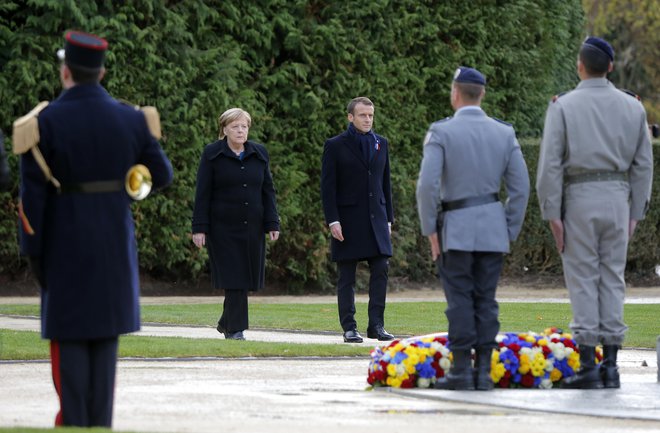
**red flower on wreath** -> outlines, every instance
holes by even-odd
[[[521,377],[521,382],[520,382],[523,387],[526,387],[531,388],[534,384],[534,377],[532,374],[528,373]]]
[[[412,388],[415,386],[417,378],[416,375],[412,375],[407,379],[403,380],[401,383],[401,388]]]

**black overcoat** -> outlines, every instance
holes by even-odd
[[[206,233],[214,287],[229,290],[248,290],[255,291],[264,288],[265,262],[265,233],[281,230],[276,205],[275,191],[269,166],[269,156],[263,145],[250,141],[246,141],[243,160],[239,159],[229,147],[227,141],[223,139],[207,145],[203,151],[198,171],[192,226],[193,233]]]
[[[336,221],[341,223],[344,239],[343,243],[333,238],[331,244],[332,261],[359,260],[379,256],[392,256],[392,248],[388,225],[393,221],[393,210],[391,194],[390,169],[387,139],[376,134],[378,145],[371,146],[368,161],[362,156],[359,142],[347,131],[326,141],[322,161],[321,192],[326,224]]]
[[[41,259],[45,285],[42,289],[41,322],[43,338],[59,340],[83,340],[107,338],[139,330],[140,322],[137,245],[131,206],[133,202],[124,190],[98,193],[58,192],[46,179],[30,151],[21,156],[20,198],[25,217],[33,230],[26,230],[26,223],[20,233],[21,254]],[[40,139],[39,148],[54,176],[63,186],[96,181],[123,181],[129,168],[137,163],[146,165],[152,173],[153,188],[157,189],[169,184],[173,177],[172,167],[156,139],[150,133],[143,113],[112,98],[100,84],[75,85],[65,91],[38,115]]]

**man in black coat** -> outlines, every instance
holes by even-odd
[[[360,343],[364,340],[357,330],[354,301],[356,268],[358,261],[367,261],[370,269],[367,337],[386,342],[395,338],[384,329],[384,315],[388,274],[388,258],[392,256],[391,227],[393,220],[393,210],[391,196],[390,171],[387,139],[373,132],[374,105],[366,96],[352,99],[347,108],[349,125],[345,132],[325,142],[322,163],[321,190],[325,220],[332,234],[331,247],[332,260],[338,263],[339,276],[337,286],[339,316],[345,342]]]

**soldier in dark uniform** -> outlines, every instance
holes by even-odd
[[[21,153],[20,213],[21,217],[20,246],[22,255],[27,256],[40,284],[42,337],[50,340],[53,379],[60,403],[55,425],[111,427],[119,334],[140,330],[140,320],[137,249],[131,207],[131,198],[125,190],[126,173],[137,164],[143,164],[150,171],[154,189],[164,187],[172,181],[172,166],[157,141],[161,130],[142,111],[114,100],[101,85],[107,41],[102,38],[81,32],[70,31],[65,34],[65,48],[59,51],[61,80],[64,90],[51,104],[42,103],[28,115],[14,122],[14,152]]]
[[[360,97],[352,100],[347,107],[349,123],[347,131],[326,141],[323,152],[321,189],[324,214],[332,236],[332,260],[338,263],[339,277],[337,287],[339,316],[345,342],[360,343],[364,340],[357,330],[357,324],[355,320],[354,290],[357,262],[364,260],[368,262],[370,270],[367,337],[384,341],[392,340],[393,336],[384,330],[384,315],[388,274],[388,258],[392,256],[391,225],[393,221],[388,144],[387,139],[374,133],[372,129],[374,105],[368,98]]]

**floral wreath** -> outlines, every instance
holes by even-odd
[[[492,351],[491,364],[491,377],[496,387],[503,388],[553,388],[563,378],[573,376],[580,367],[579,350],[571,335],[558,328],[552,327],[539,334],[533,332],[517,333],[499,333],[496,338],[498,347]],[[386,347],[376,347],[371,351],[367,382],[373,387],[386,386],[401,388],[429,388],[450,369],[452,356],[446,332],[394,341]],[[596,362],[602,361],[602,349],[596,348]]]

